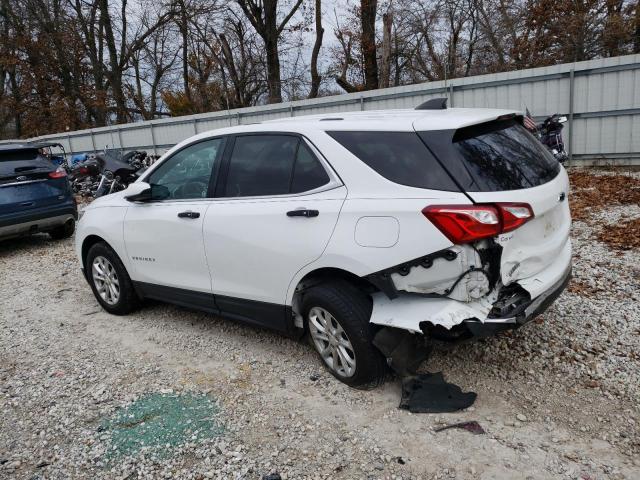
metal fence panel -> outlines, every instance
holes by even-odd
[[[165,119],[49,135],[36,138],[61,142],[70,153],[78,153],[98,151],[106,148],[141,149],[161,153],[171,146],[197,133],[233,125],[259,122],[284,117],[314,114],[335,114],[348,111],[412,108],[431,98],[448,96],[450,105],[456,107],[481,107],[523,110],[527,107],[538,120],[554,113],[567,114],[571,120],[565,131],[565,141],[571,144],[572,159],[591,162],[597,160],[625,163],[630,159],[640,165],[640,54],[567,64],[434,82],[271,105]]]

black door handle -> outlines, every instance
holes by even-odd
[[[183,211],[185,212],[181,212],[176,215],[180,218],[186,218],[195,219],[200,217],[200,213],[199,212],[189,211]]]
[[[305,217],[309,218],[312,217],[316,217],[320,214],[318,210],[303,209],[298,209],[296,210],[288,211],[286,216],[293,217]]]

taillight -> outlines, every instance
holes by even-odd
[[[485,238],[496,236],[501,232],[500,218],[496,208],[491,206],[486,206],[474,205],[470,206],[452,205],[437,205],[424,208],[422,212],[445,236],[455,244],[459,244],[473,242]]]
[[[435,205],[424,208],[422,212],[445,236],[455,244],[461,244],[468,243],[491,237],[514,230],[524,224],[534,216],[532,209],[528,204],[518,203],[497,203],[484,205]]]
[[[518,228],[535,216],[530,205],[522,203],[499,203],[498,206],[501,212],[502,220],[502,232],[504,233],[509,232]]]
[[[48,176],[53,179],[57,179],[66,177],[68,175],[63,167],[59,167],[54,171],[49,173]]]

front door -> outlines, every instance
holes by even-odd
[[[202,231],[204,218],[211,202],[211,186],[215,180],[219,159],[222,154],[224,139],[216,138],[192,144],[178,151],[143,179],[151,185],[154,200],[147,203],[132,203],[126,214],[124,226],[124,238],[128,255],[134,268],[131,274],[132,279],[140,283],[144,294],[153,297],[171,296],[176,303],[195,304],[205,307],[214,305],[211,293],[211,279],[206,260]]]
[[[286,331],[285,306],[288,284],[300,269],[320,257],[330,238],[346,195],[346,189],[328,167],[318,157],[311,146],[299,136],[278,134],[237,135],[225,161],[217,197],[207,211],[203,225],[205,249],[213,280],[213,288],[218,306],[225,314]]]

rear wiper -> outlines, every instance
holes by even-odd
[[[14,169],[14,172],[18,173],[21,172],[33,170],[40,168],[41,167],[33,166],[27,166],[23,167],[18,167]]]

